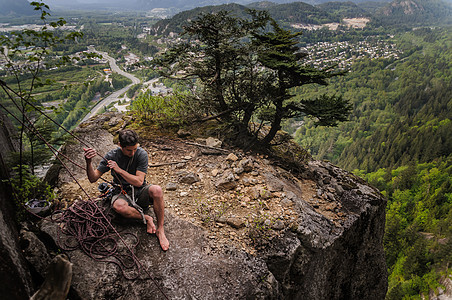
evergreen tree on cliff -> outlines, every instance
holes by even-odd
[[[249,19],[243,19],[233,16],[226,11],[201,15],[184,28],[182,36],[185,40],[171,48],[154,62],[165,76],[178,79],[194,79],[198,80],[195,99],[206,115],[220,118],[223,121],[234,125],[238,142],[243,145],[244,132],[249,147],[249,137],[252,135],[251,144],[269,145],[280,128],[282,120],[303,115],[307,115],[317,119],[318,124],[335,127],[339,121],[344,121],[351,110],[351,105],[340,97],[325,95],[316,99],[298,102],[292,101],[291,89],[306,84],[327,84],[327,79],[344,73],[334,72],[330,69],[319,70],[303,65],[302,60],[306,55],[299,52],[297,45],[297,38],[302,32],[295,33],[282,29],[266,12],[249,10]],[[270,130],[262,130],[269,126]],[[268,24],[272,25],[270,30]]]
[[[300,102],[290,101],[293,96],[290,91],[291,88],[313,83],[323,85],[328,85],[327,79],[335,76],[345,74],[342,72],[332,72],[329,70],[320,70],[302,65],[301,60],[307,56],[307,53],[299,52],[296,39],[302,32],[293,33],[280,27],[275,20],[270,20],[273,30],[263,34],[253,33],[254,42],[258,51],[258,60],[263,66],[272,72],[273,78],[272,85],[269,86],[267,94],[271,96],[271,112],[269,122],[271,126],[270,130],[261,142],[268,145],[274,137],[279,129],[281,129],[281,120],[306,115],[317,118],[317,124],[325,126],[336,126],[339,121],[345,121],[347,116],[351,110],[351,105],[345,100],[340,97],[324,95],[314,100],[303,100]],[[262,115],[261,119],[266,118]]]

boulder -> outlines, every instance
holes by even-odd
[[[223,142],[218,139],[212,137],[208,137],[206,140],[206,145],[210,147],[219,148],[221,148],[222,144],[222,143]]]

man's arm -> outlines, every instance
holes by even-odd
[[[96,169],[96,171],[93,167],[91,162],[92,160],[97,154],[96,150],[91,148],[84,148],[83,150],[85,151],[86,169],[87,176],[90,182],[93,183],[97,181],[101,176],[103,173]]]
[[[139,187],[143,185],[145,177],[145,173],[137,170],[135,175],[133,175],[124,170],[119,167],[115,161],[111,160],[109,160],[107,166],[109,167],[115,172],[127,181],[127,182],[136,187]]]

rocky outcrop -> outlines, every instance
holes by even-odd
[[[94,260],[79,250],[68,252],[73,268],[72,286],[76,296],[82,299],[163,299],[167,298],[172,299],[255,299],[278,298],[279,292],[279,286],[263,260],[252,256],[243,251],[226,247],[220,251],[212,249],[209,245],[208,238],[202,229],[167,213],[166,225],[166,234],[171,243],[171,248],[167,253],[162,252],[155,236],[146,233],[142,224],[115,225],[119,232],[126,232],[137,235],[140,243],[136,250],[136,254],[143,266],[138,280],[125,280],[119,267],[113,264]],[[50,222],[43,222],[42,230],[52,236],[56,237],[57,233],[55,225]],[[118,247],[125,247],[119,242]],[[151,279],[144,267],[151,274]]]
[[[341,211],[345,212],[344,218],[339,221],[334,221],[315,211],[312,207],[297,196],[292,198],[300,214],[297,222],[297,226],[293,232],[286,232],[283,236],[273,239],[271,244],[264,252],[263,256],[270,270],[283,287],[283,294],[289,299],[384,299],[386,292],[387,273],[382,245],[382,239],[384,232],[385,208],[385,201],[378,192],[359,179],[328,163],[311,161],[308,169],[321,187],[319,194],[332,204],[341,206]]]
[[[114,264],[94,260],[80,250],[66,252],[73,265],[71,297],[86,299],[230,299],[384,299],[387,288],[387,274],[382,244],[386,201],[379,192],[355,176],[329,163],[312,160],[306,163],[297,176],[280,167],[268,158],[261,155],[246,154],[236,149],[209,154],[200,147],[181,139],[155,137],[150,140],[140,142],[149,153],[152,165],[146,180],[165,188],[166,206],[165,230],[171,245],[167,252],[161,251],[156,237],[146,233],[142,224],[115,225],[119,232],[136,234],[140,241],[135,253],[144,268],[138,280],[126,280],[118,267]],[[125,122],[117,115],[104,115],[99,120],[84,124],[77,132],[80,137],[93,140],[93,144],[108,143],[113,147],[113,132]],[[82,146],[74,143],[64,149],[68,155],[83,162]],[[40,228],[50,237],[57,239],[58,225],[46,220]],[[67,199],[71,193],[64,194],[68,176],[60,174],[60,190]],[[83,186],[84,171],[74,168],[73,173]],[[96,188],[86,183],[85,189],[94,195]],[[79,198],[80,191],[73,190],[72,197]],[[97,141],[98,136],[106,140]],[[145,130],[140,135],[147,135]]]
[[[7,156],[10,152],[18,150],[13,133],[13,127],[7,117],[0,110],[0,122],[1,126],[0,135],[0,231],[0,294],[3,299],[26,299],[30,294],[33,287],[29,270],[20,248],[18,241],[18,233],[13,202],[12,193],[9,186],[5,182],[9,177],[9,173],[6,164]]]

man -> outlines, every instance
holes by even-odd
[[[125,195],[121,193],[113,196],[112,201],[112,207],[118,214],[126,218],[141,219],[143,218],[147,226],[147,232],[152,234],[155,233],[159,240],[161,248],[165,251],[169,249],[169,243],[164,232],[164,206],[163,193],[160,186],[151,184],[146,185],[145,177],[148,166],[148,156],[146,151],[138,146],[138,137],[135,131],[128,129],[119,132],[119,147],[113,150],[109,151],[96,169],[93,168],[91,161],[97,154],[96,150],[91,148],[84,148],[85,154],[87,176],[91,183],[96,182],[106,171],[111,170],[115,182],[121,185],[122,189],[130,195]],[[144,213],[150,204],[152,204],[157,220],[157,227],[155,227],[152,217]]]

